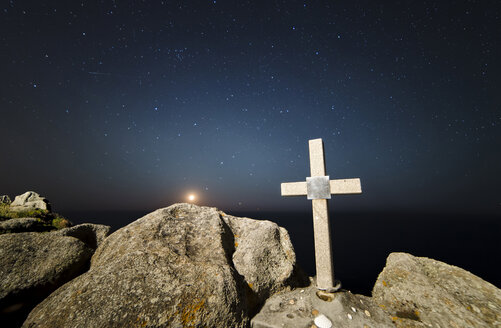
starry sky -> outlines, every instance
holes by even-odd
[[[280,182],[303,181],[309,176],[308,139],[323,138],[327,172],[331,178],[361,177],[363,195],[338,196],[330,205],[344,211],[404,211],[413,212],[501,214],[501,129],[500,4],[496,1],[264,1],[109,1],[9,1],[0,4],[0,86],[1,194],[15,195],[33,189],[49,199],[58,210],[101,209],[155,209],[186,200],[187,193],[195,192],[199,204],[215,206],[223,210],[290,210],[310,208],[306,198],[284,198],[280,196]]]

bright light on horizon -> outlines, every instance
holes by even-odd
[[[188,196],[188,200],[191,202],[193,202],[196,198],[195,194],[189,194]]]

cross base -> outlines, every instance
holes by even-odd
[[[342,286],[341,282],[338,280],[334,280],[334,285],[333,287],[323,288],[319,288],[317,284],[316,283],[316,277],[314,282],[315,284],[317,289],[320,291],[327,293],[334,293],[340,290]]]

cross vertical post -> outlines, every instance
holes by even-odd
[[[323,290],[331,292],[337,290],[338,286],[335,285],[333,264],[328,205],[327,200],[331,198],[330,194],[358,194],[362,192],[359,178],[351,179],[329,180],[329,176],[326,176],[323,142],[322,139],[314,139],[309,141],[310,170],[311,176],[306,178],[306,182],[281,183],[281,192],[282,196],[295,196],[306,195],[308,199],[312,200],[314,235],[315,255],[317,288]]]
[[[327,199],[312,199],[313,220],[314,232],[315,258],[317,277],[317,288],[326,290],[334,287],[334,276],[332,256],[332,246],[330,240],[330,224],[328,214],[328,206]],[[325,161],[324,156],[323,143],[321,139],[309,140],[310,169],[311,177],[321,176],[325,176]]]

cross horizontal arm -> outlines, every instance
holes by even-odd
[[[351,179],[344,179],[330,180],[330,190],[331,194],[358,194],[362,193],[361,185],[360,180],[359,178],[355,178]]]
[[[281,183],[281,195],[284,196],[302,196],[307,195],[307,185],[306,181],[302,181],[304,182],[297,182]]]
[[[330,185],[330,194],[358,194],[362,193],[360,178],[354,178],[352,179],[338,179],[329,181]],[[307,182],[290,182],[288,183],[281,183],[281,196],[302,196],[307,195]]]

